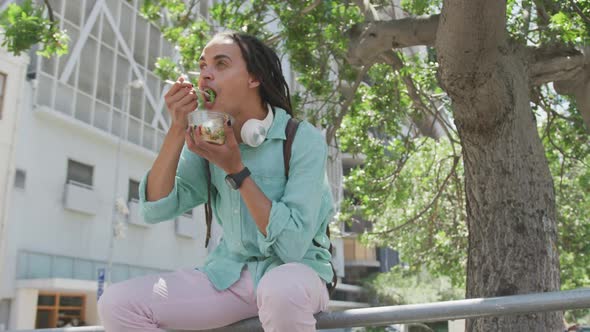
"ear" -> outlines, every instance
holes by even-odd
[[[250,88],[255,88],[260,86],[260,80],[259,80],[255,77],[254,76],[250,76],[248,82],[249,89]]]

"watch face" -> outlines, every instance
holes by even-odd
[[[233,178],[229,176],[226,176],[225,180],[228,185],[233,189],[236,189],[237,187],[237,185]]]

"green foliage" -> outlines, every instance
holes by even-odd
[[[462,165],[454,154],[448,141],[442,140],[438,142],[427,138],[417,139],[417,145],[397,143],[397,163],[381,164],[384,158],[374,155],[367,155],[367,161],[364,167],[354,170],[346,180],[346,187],[351,189],[360,200],[361,213],[373,223],[372,231],[365,234],[363,240],[383,246],[389,246],[399,251],[402,261],[410,263],[410,271],[418,271],[426,266],[435,276],[448,275],[456,286],[464,286],[466,261],[467,233],[465,217],[462,171]],[[351,200],[347,200],[344,208],[350,208]],[[371,193],[357,196],[356,192]]]
[[[212,18],[221,26],[237,31],[251,33],[268,42],[281,54],[288,55],[293,69],[298,73],[297,82],[304,88],[294,93],[295,109],[307,108],[313,122],[324,127],[333,122],[335,112],[343,99],[341,91],[335,87],[341,86],[342,82],[354,80],[356,73],[344,58],[347,50],[347,37],[345,33],[355,24],[363,20],[358,8],[353,4],[336,1],[322,1],[303,15],[303,11],[310,8],[314,1],[257,1],[245,2],[238,0],[231,0],[218,3],[211,10]],[[274,35],[269,28],[274,25],[280,30]]]
[[[540,92],[543,96],[534,108],[537,114],[540,135],[546,148],[546,154],[553,177],[556,194],[556,200],[562,288],[563,290],[590,286],[590,223],[588,219],[590,215],[590,148],[587,131],[574,99],[557,95],[553,89],[543,88]],[[574,310],[566,312],[566,320],[590,323],[590,310]]]
[[[157,58],[155,66],[155,74],[164,80],[168,79],[174,81],[182,74],[178,67],[176,63],[175,63],[169,58]]]
[[[423,15],[427,14],[440,13],[442,6],[442,0],[401,0],[401,6],[404,11],[412,15]]]
[[[546,154],[554,180],[557,202],[560,259],[562,274],[562,288],[569,289],[590,285],[590,223],[587,218],[590,214],[590,147],[587,133],[580,114],[573,99],[557,95],[552,89],[543,88],[545,97],[537,109],[545,112],[540,123],[540,133],[546,148]]]
[[[507,7],[508,30],[512,37],[520,41],[534,46],[563,44],[568,45],[587,45],[590,41],[590,0],[560,1],[562,0],[542,0],[538,1],[528,0],[508,0]]]
[[[389,273],[376,274],[365,281],[367,287],[373,296],[377,298],[378,303],[385,305],[391,305],[414,304],[464,299],[464,290],[454,287],[448,277],[434,277],[425,270],[414,272],[407,271],[397,266],[392,269]]]
[[[1,45],[17,56],[24,52],[28,51],[32,46],[38,43],[42,44],[41,49],[37,53],[48,58],[54,54],[62,55],[68,52],[68,37],[65,32],[59,30],[58,22],[44,18],[43,11],[43,6],[37,6],[33,5],[32,0],[25,0],[22,5],[10,4],[0,15],[0,26],[3,31],[4,38]]]

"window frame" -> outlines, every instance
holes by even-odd
[[[138,181],[132,178],[129,178],[128,185],[128,190],[127,201],[130,202],[138,202],[139,200],[139,191],[140,181]],[[137,185],[137,189],[136,191],[137,195],[136,197],[132,197],[133,192],[132,189],[132,184],[134,187],[136,183]]]
[[[23,169],[17,168],[15,169],[14,184],[14,188],[21,190],[25,190],[26,188],[26,171]],[[19,174],[22,174],[22,186],[19,186],[17,182],[17,180],[19,180],[20,179]]]
[[[54,299],[53,305],[36,305],[35,328],[58,328],[57,323],[60,318],[59,314],[61,310],[77,311],[79,310],[80,314],[72,316],[71,314],[66,317],[71,318],[77,317],[80,321],[85,323],[86,319],[85,314],[86,312],[87,298],[86,294],[80,293],[71,293],[49,292],[40,291],[37,297],[37,299],[42,296],[52,296]],[[82,304],[79,306],[64,306],[60,305],[61,297],[78,297],[82,299]],[[39,311],[49,311],[49,327],[42,327],[38,326],[37,318]]]
[[[90,189],[93,189],[94,183],[94,166],[89,164],[84,163],[73,159],[72,158],[68,158],[67,162],[66,171],[66,184],[73,184]],[[72,164],[76,164],[90,168],[90,178],[89,183],[82,181],[77,180],[79,179],[72,179],[70,176],[70,165]]]

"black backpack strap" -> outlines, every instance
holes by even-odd
[[[290,159],[291,155],[292,146],[296,132],[300,123],[300,121],[293,118],[290,118],[285,129],[286,139],[283,143],[283,152],[284,162],[285,176],[288,180]]]
[[[205,247],[208,247],[208,245],[211,235],[212,214],[211,197],[211,174],[209,161],[205,160],[206,173],[207,181],[207,203],[205,203],[205,209],[206,223],[207,229],[205,243]]]

